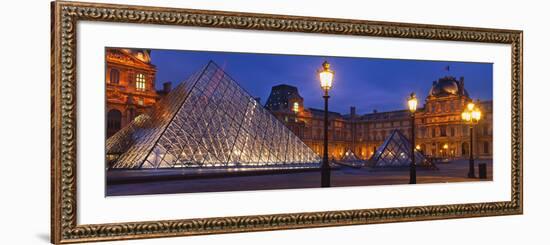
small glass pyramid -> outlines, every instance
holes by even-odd
[[[369,166],[374,167],[379,167],[383,168],[390,167],[409,167],[411,162],[411,145],[408,139],[398,130],[393,130],[389,136],[384,142],[376,151],[369,161]],[[416,166],[426,168],[432,169],[436,169],[435,165],[426,159],[426,157],[419,151],[415,150],[415,158]]]
[[[349,148],[345,153],[343,157],[342,156],[342,161],[358,161],[361,159],[358,159],[354,153]]]

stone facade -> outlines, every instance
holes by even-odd
[[[110,48],[106,50],[106,72],[105,76],[106,90],[106,138],[111,136],[123,127],[128,124],[137,116],[144,113],[156,103],[159,97],[155,89],[155,83],[156,67],[151,63],[150,50],[120,49],[112,49]]]
[[[422,108],[418,109],[415,115],[416,137],[416,147],[429,157],[454,158],[467,158],[469,154],[469,127],[461,119],[461,114],[468,102],[472,101],[464,87],[464,78],[457,79],[449,76],[441,78],[434,82]],[[375,150],[394,129],[400,130],[406,137],[410,137],[411,129],[411,118],[408,110],[403,110],[383,112],[376,112],[360,115],[356,113],[355,107],[351,107],[349,114],[342,114],[335,112],[329,112],[329,158],[341,159],[349,149],[360,159],[367,159],[371,157]],[[304,108],[304,99],[300,96],[297,88],[289,85],[279,85],[273,87],[265,106],[270,110],[310,147],[318,154],[322,154],[323,144],[323,110],[311,108]],[[475,102],[482,112],[482,120],[475,126],[474,139],[474,155],[479,158],[492,158],[492,100]]]

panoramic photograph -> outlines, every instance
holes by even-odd
[[[107,47],[105,51],[105,150],[106,196],[288,189],[295,188],[318,188],[493,181],[493,63],[298,55]]]

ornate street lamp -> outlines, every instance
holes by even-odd
[[[411,115],[411,154],[410,175],[410,179],[409,184],[416,184],[416,171],[415,150],[415,114],[417,107],[418,102],[414,92],[413,92],[408,99],[408,104]]]
[[[481,118],[481,111],[476,107],[474,103],[470,102],[462,113],[461,115],[462,119],[465,123],[469,125],[470,140],[469,165],[468,178],[475,178],[474,162],[473,147],[473,137],[474,129],[473,131],[474,126],[478,123]]]
[[[327,61],[323,61],[322,68],[318,71],[321,87],[324,92],[324,97],[323,95],[325,105],[324,112],[324,145],[322,162],[321,169],[321,187],[330,187],[330,167],[328,159],[328,100],[330,96],[328,94],[329,90],[331,89],[334,76],[334,71],[330,70],[330,65]]]

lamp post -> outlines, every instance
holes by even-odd
[[[408,99],[408,104],[411,115],[411,154],[410,175],[410,179],[409,184],[416,184],[416,171],[415,150],[415,110],[416,112],[418,102],[415,93],[411,93],[410,97]]]
[[[474,125],[478,123],[481,118],[481,111],[477,108],[476,108],[474,103],[470,102],[462,113],[461,116],[463,121],[467,123],[469,126],[470,141],[469,160],[469,165],[468,178],[475,178],[474,161],[473,145],[473,141]]]
[[[321,169],[321,187],[330,187],[330,167],[328,159],[328,100],[330,97],[328,94],[329,90],[331,89],[334,76],[334,71],[330,70],[330,65],[327,61],[323,61],[321,69],[318,71],[321,87],[324,92],[323,99],[324,97],[324,142],[323,155]]]

